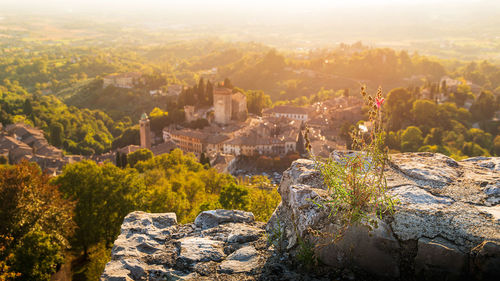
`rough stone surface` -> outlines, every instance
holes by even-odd
[[[391,155],[391,162],[386,174],[390,194],[399,200],[393,215],[386,215],[375,230],[370,232],[358,227],[352,227],[346,231],[343,239],[334,244],[318,247],[317,252],[323,263],[337,270],[348,270],[357,280],[363,276],[370,276],[374,278],[404,280],[410,278],[438,280],[473,279],[480,280],[493,278],[500,281],[500,204],[500,158],[480,157],[457,161],[440,154],[428,153],[405,153]],[[288,170],[284,172],[282,181],[278,189],[282,201],[267,224],[267,230],[272,233],[283,233],[281,244],[284,249],[294,256],[300,252],[300,241],[310,240],[319,245],[326,240],[318,237],[311,230],[334,234],[338,227],[328,216],[327,210],[318,207],[313,201],[321,202],[329,199],[320,175],[316,171],[313,161],[301,159],[294,162]],[[331,156],[338,158],[338,153]]]
[[[471,158],[458,162],[443,155],[430,153],[406,153],[393,155],[386,174],[390,194],[399,200],[394,213],[377,219],[378,227],[372,230],[358,226],[349,227],[341,240],[331,244],[331,239],[313,235],[314,231],[336,234],[339,230],[326,210],[314,203],[329,199],[320,173],[315,168],[314,161],[298,159],[284,172],[278,191],[283,199],[266,225],[255,221],[252,213],[230,210],[203,211],[192,224],[177,225],[175,214],[152,214],[133,212],[126,217],[112,251],[112,258],[102,275],[100,280],[475,280],[500,280],[500,158],[484,157]],[[319,257],[320,263],[311,272],[301,263],[312,260]],[[304,256],[306,241],[316,246],[314,256]],[[268,243],[267,237],[272,237],[272,244]]]
[[[223,210],[221,209],[217,210],[203,211],[195,220],[195,226],[203,228],[201,229],[211,228],[227,222],[240,222],[238,223],[253,222],[254,220],[254,215],[251,213],[238,210]]]
[[[100,280],[115,280],[119,281],[140,280],[269,280],[330,280],[326,278],[316,278],[308,273],[299,273],[294,270],[290,263],[276,254],[272,246],[268,245],[263,223],[254,221],[253,213],[232,210],[203,211],[196,219],[197,223],[182,225],[176,225],[175,213],[151,214],[140,212],[133,212],[126,216],[122,225],[120,236],[116,239],[112,252],[111,260],[106,266]]]
[[[464,274],[466,268],[467,256],[452,243],[451,243],[439,237],[434,239],[422,238],[418,239],[418,250],[417,255],[415,258],[415,274],[421,279],[449,280],[454,279],[454,280],[459,279],[460,276]]]
[[[220,272],[227,273],[251,273],[256,270],[259,265],[259,255],[257,250],[252,246],[246,246],[237,250],[228,256],[226,260],[221,263],[220,268]]]

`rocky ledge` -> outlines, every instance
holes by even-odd
[[[111,261],[107,264],[102,275],[101,280],[205,280],[279,280],[283,278],[290,280],[303,280],[304,276],[287,269],[286,264],[281,257],[274,254],[272,247],[268,247],[264,228],[265,224],[261,222],[255,222],[253,213],[235,210],[214,210],[202,212],[192,224],[178,225],[175,213],[161,213],[153,214],[141,212],[133,212],[126,216],[121,228],[121,233],[114,244]]]
[[[334,244],[325,243],[326,239],[311,234],[311,230],[327,232],[337,229],[328,217],[329,212],[313,203],[329,198],[320,175],[314,168],[314,162],[310,160],[296,160],[284,174],[279,189],[282,200],[267,226],[269,232],[283,233],[282,248],[293,254],[300,252],[299,241],[308,241],[316,246],[316,255],[322,263],[333,268],[348,271],[350,276],[355,279],[436,280],[500,280],[500,214],[500,158],[477,157],[458,162],[441,154],[425,153],[404,153],[391,156],[391,164],[386,173],[389,192],[400,201],[393,215],[388,215],[378,222],[378,227],[370,232],[364,227],[350,227],[340,241]]]
[[[387,179],[390,192],[400,201],[393,215],[388,215],[378,222],[378,227],[370,232],[362,227],[352,227],[346,231],[343,239],[332,245],[323,239],[311,234],[310,229],[329,232],[337,228],[328,217],[328,212],[312,202],[329,198],[320,176],[311,160],[296,160],[284,174],[279,189],[282,200],[267,225],[255,221],[251,212],[220,210],[202,212],[192,224],[178,225],[174,213],[156,214],[133,212],[126,217],[112,251],[112,260],[107,264],[100,280],[350,280],[499,280],[500,268],[500,158],[472,158],[458,162],[441,154],[423,153],[391,155],[391,164],[387,171]],[[294,257],[318,260],[318,266],[307,272],[292,270]],[[311,255],[304,254],[304,241],[308,241],[316,253]],[[267,243],[267,236],[274,238],[271,245]]]

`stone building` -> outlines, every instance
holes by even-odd
[[[310,109],[303,107],[289,106],[285,105],[283,106],[276,106],[272,108],[267,109],[263,111],[263,116],[274,117],[283,117],[296,120],[303,121],[308,121]]]
[[[164,142],[173,141],[175,145],[185,152],[189,152],[193,153],[197,156],[201,156],[201,153],[214,154],[223,151],[223,143],[230,138],[224,134],[214,133],[190,129],[170,130],[166,127],[163,131]]]
[[[196,120],[195,113],[195,107],[191,105],[186,105],[184,106],[185,118],[186,122],[191,122],[195,120]]]
[[[214,89],[214,107],[215,121],[216,123],[225,125],[230,123],[232,119],[233,120],[242,121],[246,120],[247,114],[247,100],[245,95],[239,92],[233,93],[231,89],[219,87],[219,88]]]
[[[247,110],[247,99],[245,95],[243,93],[237,92],[232,95],[231,100],[231,105],[232,109],[231,112],[231,116],[233,120],[242,121],[246,120],[248,111]]]
[[[214,104],[215,122],[221,124],[226,124],[230,123],[231,119],[232,111],[232,90],[225,88],[216,88],[214,91]]]
[[[142,81],[142,74],[137,72],[128,72],[130,73],[112,74],[108,75],[104,77],[103,78],[103,88],[105,88],[111,85],[115,87],[122,88],[132,88]]]
[[[0,155],[4,155],[9,161],[9,163],[14,164],[18,163],[23,160],[27,160],[32,162],[36,162],[44,172],[55,175],[60,171],[64,165],[72,161],[71,156],[63,156],[62,150],[50,145],[46,139],[42,130],[30,126],[23,123],[9,124],[0,133]]]
[[[301,129],[301,122],[294,120],[288,120],[284,118],[277,118],[269,117],[264,119],[261,123],[254,126],[246,130],[232,139],[225,142],[223,148],[223,152],[226,154],[250,156],[267,155],[285,155],[292,152],[296,152],[298,139]]]

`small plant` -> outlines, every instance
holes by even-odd
[[[384,100],[380,87],[375,97],[367,94],[363,86],[361,92],[369,109],[369,121],[363,127],[355,129],[351,134],[354,151],[336,155],[332,158],[322,159],[312,156],[318,169],[322,174],[330,197],[327,201],[315,202],[318,206],[331,210],[329,216],[340,227],[338,233],[330,234],[335,241],[342,237],[346,229],[351,225],[361,225],[366,226],[370,229],[377,226],[376,216],[381,219],[383,214],[387,212],[393,212],[394,200],[386,193],[387,185],[384,173],[388,160],[388,150],[384,143],[384,132],[382,126],[381,110]],[[324,236],[324,232],[319,234]]]
[[[282,252],[285,249],[281,248],[283,247],[284,237],[285,239],[284,227],[280,221],[278,217],[276,217],[276,223],[272,224],[272,228],[266,233],[267,235],[267,239],[268,243],[273,245],[276,249],[278,252]]]
[[[309,270],[311,270],[318,265],[318,259],[315,252],[315,245],[309,240],[304,240],[303,238],[299,237],[298,238],[298,247],[296,256],[296,259],[304,269]]]

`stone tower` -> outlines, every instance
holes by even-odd
[[[230,123],[231,119],[232,109],[232,90],[227,88],[215,88],[214,91],[214,104],[215,122],[221,124],[226,124]]]
[[[141,114],[140,125],[140,144],[141,148],[144,148],[151,149],[151,138],[150,121],[146,113]]]

